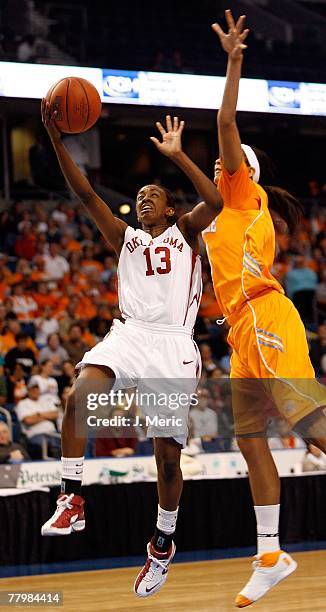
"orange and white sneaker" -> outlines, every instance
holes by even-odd
[[[68,495],[66,494],[59,496],[57,503],[57,507],[52,517],[42,526],[41,531],[42,536],[68,535],[74,532],[78,532],[84,530],[85,526],[84,503],[84,499],[80,496],[73,494]]]
[[[247,606],[253,603],[265,595],[270,589],[297,569],[297,563],[284,551],[281,550],[276,552],[269,552],[259,555],[253,563],[254,572],[248,582],[236,598],[235,603],[237,607],[242,608]]]
[[[150,541],[147,546],[148,558],[142,570],[138,575],[134,584],[134,592],[141,597],[147,597],[156,593],[164,584],[166,582],[169,566],[175,554],[176,548],[174,542],[172,542],[170,550],[166,553],[160,553],[154,552],[153,546]]]

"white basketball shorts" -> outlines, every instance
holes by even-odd
[[[188,417],[190,405],[196,405],[196,391],[201,373],[201,357],[197,346],[193,339],[191,330],[180,326],[154,324],[128,319],[124,323],[116,318],[109,332],[102,341],[85,354],[81,362],[76,365],[77,369],[90,365],[99,365],[108,367],[114,372],[116,379],[112,391],[123,389],[137,388],[137,403],[140,410],[146,417],[147,437],[171,437],[185,447],[188,434]]]

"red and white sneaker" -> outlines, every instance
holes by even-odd
[[[84,503],[84,499],[80,496],[77,495],[73,494],[67,495],[65,494],[60,496],[57,501],[57,507],[52,517],[42,526],[41,531],[42,536],[66,535],[84,530],[85,526]]]
[[[166,582],[169,566],[177,550],[173,541],[170,550],[166,553],[163,554],[155,552],[154,556],[154,549],[151,541],[147,546],[148,558],[142,570],[138,575],[134,585],[134,590],[135,594],[141,597],[147,597],[152,595],[158,591],[164,584]]]

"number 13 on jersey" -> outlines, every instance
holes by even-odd
[[[154,254],[156,255],[160,255],[160,265],[154,269],[152,264],[150,247],[146,248],[143,253],[146,259],[147,267],[146,276],[151,276],[155,274],[155,273],[160,274],[168,274],[171,270],[171,263],[170,248],[162,246],[155,247]]]

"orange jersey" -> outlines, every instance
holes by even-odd
[[[238,170],[232,175],[223,168],[218,184],[218,188],[224,201],[223,209],[214,221],[203,233],[211,268],[215,294],[221,312],[225,317],[234,314],[249,300],[259,295],[268,289],[273,289],[281,293],[285,293],[283,289],[270,272],[274,259],[275,251],[275,234],[272,219],[268,209],[268,200],[266,192],[250,178],[247,165],[243,161]]]

